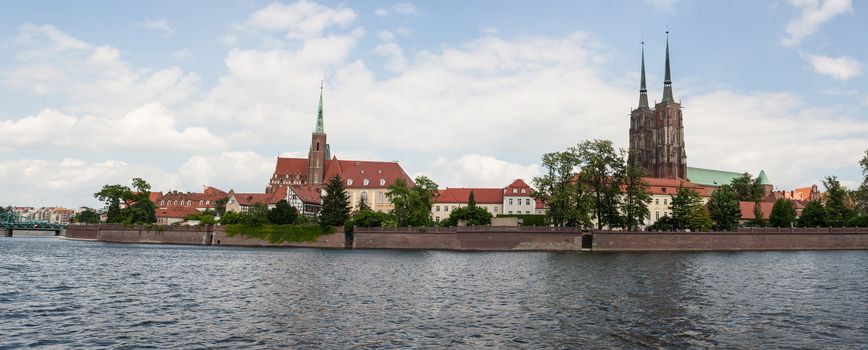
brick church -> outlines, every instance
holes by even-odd
[[[645,73],[644,50],[644,42],[642,50],[641,77],[639,106],[631,112],[629,138],[630,160],[646,168],[646,176],[653,178],[663,178],[688,179],[683,125],[682,108],[680,102],[676,102],[672,91],[669,52],[668,32],[667,32],[664,88],[662,100],[651,109],[648,102]]]
[[[392,205],[385,195],[389,187],[399,178],[404,179],[409,186],[413,186],[413,182],[398,162],[340,160],[331,154],[330,148],[324,128],[322,87],[315,129],[312,136],[307,158],[291,158],[277,157],[275,171],[266,189],[266,193],[273,193],[284,187],[289,187],[289,195],[291,200],[294,193],[303,198],[302,192],[321,192],[321,187],[333,177],[339,175],[348,193],[350,202],[355,210],[362,200],[372,209],[380,211],[387,211],[392,209]]]

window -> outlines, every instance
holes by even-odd
[[[438,222],[440,221],[440,217],[438,216],[439,217],[435,217],[435,221],[439,221]]]
[[[659,211],[658,211],[656,212],[655,213],[655,220],[659,220]]]
[[[447,212],[449,211],[449,206],[444,206],[444,211]]]
[[[361,202],[365,204],[366,206],[368,203],[368,195],[367,191],[362,191],[361,194]]]
[[[526,214],[530,214],[530,211],[526,211]]]
[[[165,201],[163,200],[161,200],[160,203],[161,207],[163,205],[165,205]]]
[[[347,186],[351,186],[353,184],[353,180],[352,179],[348,179],[347,182]]]
[[[189,200],[188,199],[187,204],[188,206],[192,204],[193,203]]]
[[[199,205],[202,205],[204,203],[203,200],[199,200]]]
[[[669,204],[667,203],[668,199],[664,199],[663,201],[664,205],[665,205]]]
[[[383,179],[380,179],[379,182],[380,186],[385,186],[385,182],[387,182]]]
[[[661,188],[661,191],[665,193],[667,192],[667,188],[663,187],[665,188]]]
[[[659,198],[655,199],[655,204],[658,205],[659,205]]]
[[[380,204],[382,204],[384,201],[384,193],[382,192],[378,192],[378,199],[377,203]]]
[[[526,189],[521,189],[521,193],[526,193]]]
[[[513,205],[513,200],[514,199],[510,198],[508,203],[510,204],[508,205]]]
[[[498,206],[494,206],[494,213],[497,213],[498,211],[499,206],[498,208]]]
[[[320,145],[318,141],[316,144],[316,151],[319,151],[320,147]]]
[[[531,205],[531,201],[530,199],[526,199],[525,204],[527,205]]]
[[[508,213],[511,214],[514,212],[510,210]]]
[[[367,186],[369,185],[369,181],[368,179],[364,179],[363,182],[363,186]]]
[[[439,212],[440,210],[440,206],[438,205],[436,206],[435,207],[435,211]]]
[[[518,190],[514,188],[513,191],[513,193],[518,193]]]

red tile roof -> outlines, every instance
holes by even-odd
[[[202,193],[192,192],[186,192],[172,191],[168,192],[159,199],[166,202],[162,206],[158,200],[154,203],[160,207],[170,207],[175,206],[174,201],[178,200],[179,204],[176,206],[186,206],[187,201],[190,201],[190,206],[195,207],[199,207],[214,208],[216,201],[227,196],[227,193],[221,190],[209,186],[204,189]],[[198,203],[202,200],[202,204]]]
[[[289,188],[303,203],[314,204],[321,204],[321,191],[320,187],[316,186],[298,185],[294,185]]]
[[[171,208],[161,208],[156,210],[156,218],[183,218],[188,215],[199,213],[195,208],[185,207],[173,207]]]
[[[265,205],[275,204],[281,200],[285,200],[289,189],[285,186],[281,186],[273,193],[236,193],[230,189],[229,195],[234,197],[239,204],[243,206],[251,206],[257,203],[267,204]]]
[[[648,186],[649,192],[653,195],[664,195],[666,194],[675,195],[678,187],[682,186],[686,188],[689,188],[695,191],[702,197],[709,197],[715,188],[713,187],[708,187],[699,185],[686,180],[666,178],[653,178],[647,177],[642,179]]]
[[[755,203],[748,201],[740,201],[739,204],[741,212],[741,220],[751,220],[755,219],[754,211]],[[774,202],[760,202],[760,208],[764,219],[768,219],[770,215]]]
[[[278,157],[276,163],[275,174],[284,175],[289,174],[291,175],[300,174],[306,177],[308,170],[308,159],[304,158],[284,158]]]
[[[528,185],[521,179],[516,179],[509,185],[503,189],[504,196],[517,196],[526,197],[532,195],[532,188]],[[524,192],[521,191],[524,190]]]
[[[401,178],[405,180],[410,186],[413,186],[413,181],[397,162],[368,161],[338,160],[335,156],[332,159],[326,162],[326,168],[323,182],[327,182],[336,175],[340,175],[342,181],[347,188],[384,188],[392,185],[396,179]],[[350,185],[348,180],[352,180]],[[366,185],[365,180],[368,180]]]
[[[438,191],[438,196],[434,199],[434,203],[468,203],[470,192],[473,192],[476,203],[481,204],[503,204],[503,190],[499,188],[447,188]]]

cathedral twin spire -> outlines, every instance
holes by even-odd
[[[319,134],[323,134],[324,133],[323,110],[323,84],[321,80],[321,88],[320,95],[318,112],[315,133]]]
[[[666,42],[665,65],[665,69],[664,88],[662,102],[668,102],[675,103],[671,85],[671,74],[670,67],[668,31],[666,31]],[[644,48],[644,40],[642,46],[641,78],[639,108],[649,108],[647,97],[647,93],[645,71]]]

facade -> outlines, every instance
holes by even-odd
[[[385,212],[391,210],[393,206],[386,196],[389,186],[393,185],[397,179],[403,179],[410,186],[414,185],[412,180],[406,173],[398,162],[342,160],[331,154],[324,128],[322,91],[321,91],[316,125],[311,137],[311,142],[307,158],[291,158],[277,157],[275,171],[266,188],[266,193],[273,193],[281,188],[289,186],[302,186],[315,187],[321,190],[323,185],[336,175],[340,176],[348,193],[350,202],[353,210],[357,210],[360,202],[364,201],[372,210]]]
[[[227,194],[228,198],[226,205],[226,212],[233,212],[246,213],[249,209],[249,208],[258,203],[265,204],[268,209],[273,209],[280,200],[286,200],[288,197],[288,187],[284,186],[280,186],[273,193],[237,193],[232,190]]]
[[[215,209],[217,201],[228,196],[228,193],[216,188],[209,186],[205,186],[202,192],[180,192],[176,190],[170,191],[163,194],[156,200],[152,199],[157,207],[162,209],[179,208],[193,208],[199,211],[211,210]]]
[[[290,206],[295,207],[299,214],[304,215],[310,218],[318,214],[321,207],[321,194],[319,186],[309,185],[294,185],[288,187],[287,196],[287,201]]]
[[[640,95],[639,106],[631,112],[630,130],[629,135],[630,161],[645,167],[647,177],[664,178],[687,179],[687,169],[686,152],[684,144],[684,137],[682,108],[680,103],[674,100],[671,83],[668,36],[667,32],[664,91],[662,101],[657,103],[652,110],[648,103],[644,63],[644,45],[642,52]]]
[[[179,207],[163,208],[158,208],[156,211],[157,224],[162,225],[170,225],[178,223],[184,222],[187,215],[195,214],[199,212],[198,210],[192,207],[185,207],[177,206]]]
[[[649,218],[645,220],[645,225],[651,225],[663,216],[671,216],[671,198],[677,193],[677,189],[681,186],[691,189],[698,193],[704,206],[709,200],[714,188],[704,186],[685,180],[665,178],[644,178],[645,183],[648,184],[647,190],[651,193],[651,200],[648,205],[649,213]]]
[[[516,179],[509,185],[503,189],[503,214],[526,214],[524,215],[534,214],[536,210],[536,202],[532,195],[532,188],[521,179]]]

